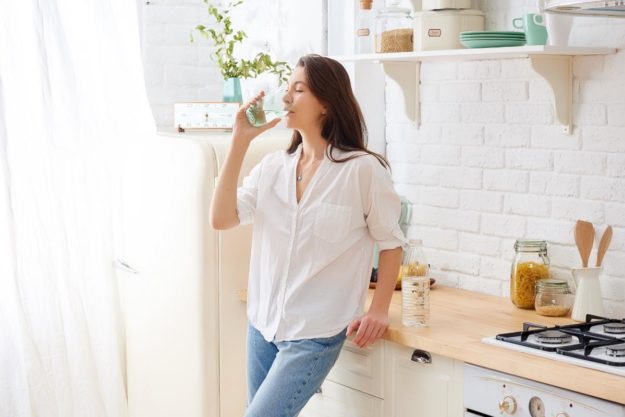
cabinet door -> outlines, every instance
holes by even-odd
[[[383,380],[384,340],[379,340],[372,346],[363,349],[356,346],[350,340],[346,340],[338,359],[327,378],[329,380],[380,398],[384,398],[383,393]]]
[[[460,417],[464,416],[462,404],[462,363],[449,358],[431,354],[431,363],[418,363],[412,359],[414,349],[387,342],[385,348],[385,417]]]
[[[384,417],[384,413],[383,400],[356,390],[328,380],[322,383],[321,392],[314,395],[300,413],[298,417]]]

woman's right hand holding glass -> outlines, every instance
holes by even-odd
[[[264,97],[265,93],[262,90],[257,96],[242,105],[239,109],[235,117],[233,128],[233,133],[232,138],[233,142],[242,143],[249,145],[251,141],[262,133],[276,126],[281,120],[280,118],[275,119],[259,127],[254,127],[249,121],[246,115],[246,112],[251,105],[255,105]]]

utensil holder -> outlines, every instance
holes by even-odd
[[[572,273],[576,288],[575,300],[571,315],[573,320],[584,322],[587,314],[591,314],[600,316],[604,316],[603,299],[599,279],[604,268],[598,267],[589,267],[587,268],[573,268]]]

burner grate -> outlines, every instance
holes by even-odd
[[[587,315],[585,323],[549,327],[532,323],[524,323],[522,331],[501,334],[494,337],[498,340],[538,350],[542,350],[556,359],[558,355],[563,355],[616,367],[625,367],[625,320],[615,320],[592,315]]]

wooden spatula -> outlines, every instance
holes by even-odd
[[[604,256],[611,242],[613,231],[611,226],[608,226],[604,232],[601,238],[598,249],[597,256],[596,265],[597,267],[601,266]]]
[[[582,262],[582,267],[588,267],[588,261],[592,250],[595,232],[592,223],[580,220],[577,220],[575,228],[575,240]]]

